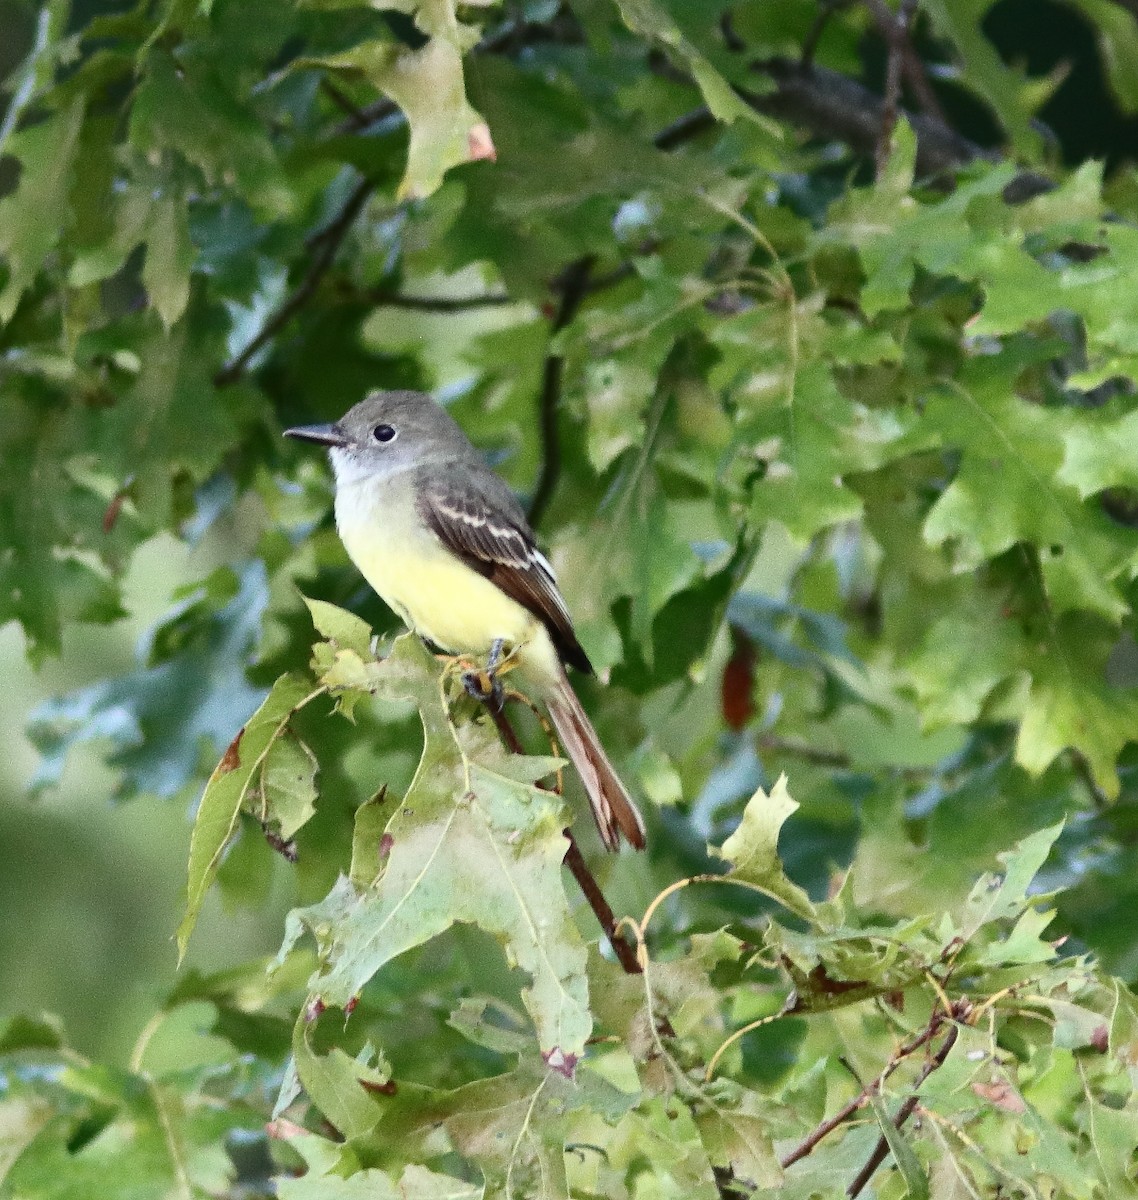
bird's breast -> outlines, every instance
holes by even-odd
[[[398,477],[358,483],[337,489],[336,518],[340,537],[357,568],[382,599],[422,636],[450,653],[486,655],[495,639],[519,648],[529,647],[544,658],[549,639],[543,625],[531,613],[447,549],[423,521],[416,509],[412,477]]]

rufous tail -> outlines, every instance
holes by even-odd
[[[647,841],[643,819],[608,758],[591,723],[562,669],[558,684],[546,697],[549,714],[555,729],[585,788],[601,838],[608,850],[619,851],[621,834],[634,848],[643,849]]]

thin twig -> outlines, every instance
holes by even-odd
[[[355,108],[346,119],[336,126],[333,132],[337,136],[361,132],[383,120],[393,117],[400,112],[398,105],[386,97],[382,97],[361,108]]]
[[[883,1085],[905,1060],[932,1040],[941,1029],[945,1016],[938,1008],[924,1030],[894,1052],[884,1070],[870,1082],[864,1085],[859,1093],[832,1116],[821,1123],[796,1147],[781,1160],[781,1165],[784,1170],[811,1153],[822,1140],[868,1102],[870,1096],[879,1091]]]
[[[845,752],[827,750],[796,739],[790,739],[771,734],[762,734],[756,740],[756,746],[759,751],[785,755],[818,765],[846,769],[851,768],[853,759]]]
[[[509,294],[496,292],[459,297],[436,297],[409,295],[373,287],[355,295],[379,307],[401,308],[416,311],[440,313],[452,313],[487,307],[505,306],[516,302]]]
[[[575,877],[585,897],[597,918],[621,966],[627,974],[641,974],[643,969],[637,957],[636,950],[616,929],[616,917],[585,861],[571,831],[567,828],[564,832],[570,844],[564,858],[564,863]]]
[[[718,122],[707,106],[700,106],[676,119],[657,133],[652,140],[657,149],[670,150],[716,126]]]
[[[916,0],[903,0],[895,17],[882,0],[868,0],[872,9],[875,4],[884,12],[878,15],[879,27],[887,42],[888,54],[884,98],[881,109],[881,120],[875,153],[875,166],[878,179],[882,177],[887,166],[898,116],[901,86],[910,23],[916,7]]]
[[[880,32],[887,42],[892,58],[894,45],[898,47],[901,70],[905,79],[923,110],[943,122],[946,118],[938,99],[930,84],[922,62],[909,36],[917,5],[913,2],[912,9],[906,16],[904,3],[900,13],[895,15],[884,0],[863,0]],[[903,21],[905,25],[904,37],[898,37],[898,31]]]
[[[308,271],[298,286],[267,320],[259,332],[233,360],[215,374],[213,381],[215,386],[222,387],[234,382],[242,376],[253,357],[279,333],[308,301],[331,266],[338,250],[373,191],[374,183],[365,178],[358,183],[334,220],[313,239],[313,256]]]
[[[807,68],[812,66],[817,46],[826,27],[833,15],[839,11],[849,6],[852,0],[823,0],[818,12],[803,41],[799,62],[802,67]]]
[[[939,1049],[925,1065],[914,1083],[910,1094],[902,1104],[893,1122],[894,1127],[899,1130],[909,1118],[919,1103],[917,1089],[931,1074],[942,1066],[957,1040],[958,1026],[951,1025]],[[854,1200],[859,1195],[889,1153],[889,1144],[883,1133],[866,1163],[847,1189],[847,1198]]]
[[[546,356],[543,368],[543,379],[539,402],[539,420],[542,455],[542,465],[530,504],[528,514],[530,524],[537,526],[551,499],[560,475],[561,459],[557,425],[564,365],[564,357],[552,349]],[[560,275],[553,285],[560,291],[560,300],[551,325],[551,339],[572,321],[589,289],[589,278],[595,259],[591,254],[572,262]]]
[[[326,94],[339,109],[347,115],[349,128],[357,130],[365,127],[368,122],[362,110],[326,76],[320,80],[320,90]]]

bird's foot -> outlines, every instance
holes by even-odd
[[[496,639],[492,644],[489,656],[484,666],[472,665],[462,672],[461,678],[465,691],[475,700],[492,706],[494,710],[500,712],[504,705],[506,693],[500,678],[514,666],[512,649],[508,654],[504,654],[505,644],[502,639]]]

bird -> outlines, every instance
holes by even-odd
[[[592,675],[592,666],[578,639],[555,574],[509,485],[490,468],[453,417],[427,394],[406,390],[374,392],[333,423],[287,428],[284,435],[326,447],[335,479],[335,518],[339,536],[350,558],[374,591],[423,641],[449,655],[486,661],[494,702],[501,703],[497,671],[512,670],[526,694],[544,705],[559,738],[583,783],[602,842],[608,850],[619,851],[621,837],[638,850],[647,844],[644,820],[608,757],[568,677],[566,666]]]

